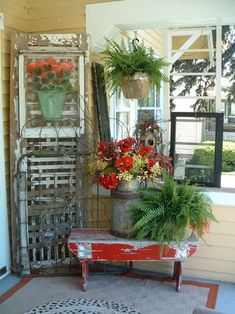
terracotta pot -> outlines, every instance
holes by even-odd
[[[131,78],[125,76],[122,80],[121,87],[125,98],[130,99],[142,99],[148,97],[150,89],[151,83],[149,76],[145,73],[136,72]]]

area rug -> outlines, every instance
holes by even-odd
[[[53,302],[35,308],[35,309],[25,312],[25,314],[40,314],[45,313],[56,314],[61,313],[65,314],[70,313],[68,314],[76,313],[85,314],[90,313],[94,314],[98,313],[107,314],[121,313],[134,314],[142,314],[122,304],[110,301],[104,300],[89,299],[79,298],[74,298],[72,299],[66,299],[61,301]]]
[[[91,274],[88,284],[87,291],[83,292],[81,288],[81,276],[59,277],[37,277],[32,279],[12,295],[8,291],[8,298],[2,297],[2,303],[0,306],[0,313],[3,314],[15,313],[13,314],[34,313],[85,313],[94,314],[109,313],[107,314],[122,313],[161,314],[173,314],[177,313],[186,314],[192,314],[193,309],[197,306],[206,306],[214,309],[218,288],[218,284],[202,283],[195,281],[183,281],[183,285],[181,290],[178,294],[175,289],[175,282],[154,276],[148,276],[129,272],[128,276],[100,275]],[[61,304],[64,305],[68,299],[72,302],[70,306],[66,308],[67,312],[58,308],[58,312],[43,312],[43,306],[46,311],[48,306]],[[38,310],[39,308],[41,312],[32,312]],[[116,309],[111,308],[116,305]]]

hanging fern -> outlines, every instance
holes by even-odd
[[[160,90],[161,81],[169,82],[167,77],[161,70],[170,64],[163,58],[157,58],[152,48],[145,47],[143,43],[139,44],[136,40],[129,41],[126,43],[122,40],[120,44],[116,42],[107,40],[107,47],[104,52],[105,56],[103,58],[104,65],[106,72],[106,76],[107,84],[110,89],[112,93],[119,89],[123,79],[123,77],[132,77],[136,72],[145,73],[149,75],[152,84],[156,86],[157,90]]]
[[[178,184],[174,181],[173,177],[166,173],[163,174],[164,183],[161,189],[157,188],[143,188],[139,190],[140,199],[133,202],[131,206],[134,223],[132,230],[132,236],[138,239],[148,238],[149,239],[159,241],[160,243],[173,241],[180,242],[185,235],[185,231],[189,225],[198,236],[202,236],[203,232],[204,224],[212,220],[216,222],[216,220],[211,210],[211,200],[198,187],[189,185],[188,183]]]

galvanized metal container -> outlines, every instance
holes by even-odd
[[[139,181],[130,181],[132,182],[121,181],[117,189],[112,191],[112,233],[115,235],[127,238],[130,234],[133,223],[133,221],[130,207],[130,203],[134,200],[139,198],[139,194],[137,192],[139,185]]]

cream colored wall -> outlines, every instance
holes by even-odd
[[[108,1],[62,0],[0,0],[0,12],[4,12],[5,22],[5,28],[2,34],[2,45],[3,47],[2,56],[3,101],[3,112],[6,164],[7,172],[9,168],[9,76],[10,54],[10,33],[15,30],[29,32],[59,32],[63,33],[72,32],[85,32],[85,3],[107,2]],[[220,224],[213,224],[211,230],[211,234],[204,237],[208,244],[201,242],[200,247],[196,254],[185,262],[184,274],[192,276],[225,280],[235,282],[235,207],[214,206],[214,212]],[[141,263],[141,267],[157,271],[169,271],[165,264],[148,262],[150,263]],[[147,33],[151,39],[152,34]]]
[[[144,44],[148,47],[151,47],[159,57],[164,57],[164,53],[163,48],[164,47],[163,42],[163,37],[164,35],[162,30],[158,29],[148,29],[146,30],[138,30],[137,33],[138,37],[140,40],[141,42],[142,38],[144,40]]]
[[[4,28],[2,32],[1,42],[2,74],[2,90],[3,112],[3,131],[4,137],[5,159],[6,178],[8,193],[8,201],[9,199],[9,136],[9,105],[10,83],[10,40],[12,32],[17,31],[21,31],[25,32],[28,30],[27,11],[27,0],[0,0],[0,10],[4,15]]]
[[[213,279],[226,281],[235,282],[235,207],[229,206],[219,206],[213,205],[213,211],[219,223],[212,223],[210,233],[205,235],[204,240],[200,240],[198,251],[184,263],[184,267],[183,274],[189,276],[201,278]],[[172,267],[171,263],[162,263],[147,262],[143,263],[136,263],[135,266],[139,268],[146,269],[153,271],[171,273]]]
[[[28,0],[28,19],[30,26],[30,32],[40,32],[73,33],[85,32],[86,30],[85,9],[85,5],[88,4],[110,2],[110,0],[57,0]]]

